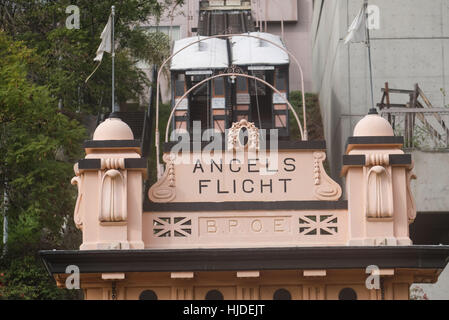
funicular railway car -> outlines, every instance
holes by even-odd
[[[261,79],[273,85],[282,94],[280,95],[264,84],[255,80],[247,79],[239,77],[237,81],[235,98],[236,104],[233,121],[238,121],[243,118],[255,123],[259,128],[266,129],[279,129],[279,137],[285,137],[289,135],[288,131],[289,113],[285,100],[288,99],[289,81],[288,82],[289,58],[287,53],[280,48],[286,48],[279,36],[267,33],[254,32],[248,34],[255,37],[234,36],[230,39],[231,49],[232,65],[238,66],[246,73]]]
[[[226,40],[214,38],[196,42],[206,37],[189,37],[175,42],[173,52],[181,51],[173,57],[171,65],[172,97],[172,109],[183,96],[185,92],[208,77],[219,73],[229,67],[227,44]],[[208,81],[198,87],[180,102],[175,112],[174,120],[172,124],[178,133],[187,132],[192,132],[193,121],[201,121],[201,126],[203,130],[216,125],[218,130],[224,131],[224,121],[226,110],[225,87],[223,78],[218,78],[213,81]],[[219,119],[219,123],[213,121]]]
[[[174,55],[171,66],[172,84],[172,108],[178,105],[175,111],[175,117],[172,124],[174,129],[192,132],[193,121],[201,121],[202,130],[212,128],[216,131],[222,133],[234,123],[244,119],[255,123],[259,129],[279,129],[279,137],[289,137],[289,113],[287,104],[289,84],[288,79],[289,57],[285,50],[285,46],[280,37],[267,33],[253,32],[227,38],[217,38],[193,37],[180,40],[175,43],[173,51]],[[182,101],[177,103],[189,89],[205,79],[224,71],[242,73],[256,77],[275,87],[279,92],[275,92],[268,86],[262,82],[240,76],[218,77],[206,82],[188,94]]]

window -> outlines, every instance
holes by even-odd
[[[273,295],[273,300],[292,300],[291,293],[287,290],[282,288],[275,291]]]
[[[211,127],[210,124],[211,119],[210,110],[210,103],[211,87],[211,83],[212,82],[208,81],[203,83],[199,86],[194,89],[189,95],[189,130],[193,130],[193,125],[194,121],[201,121],[201,130],[205,130]],[[190,77],[190,81],[187,81],[187,88],[191,88],[198,84],[207,77],[204,75],[195,75]]]
[[[275,86],[278,90],[282,91],[286,91],[287,89],[287,81],[286,77],[287,75],[285,70],[278,70],[280,69],[276,70],[276,75]]]
[[[357,295],[355,291],[351,288],[345,288],[341,290],[339,294],[339,300],[357,300]]]
[[[241,77],[237,77],[237,91],[240,92],[247,92],[248,90],[248,83],[247,78]]]
[[[150,26],[148,27],[143,27],[146,28],[150,33],[155,32],[161,32],[169,36],[170,40],[172,41],[176,41],[180,39],[180,26],[172,26],[170,30],[170,26]]]
[[[205,297],[205,300],[224,300],[223,294],[220,291],[216,290],[212,290],[208,291]]]
[[[183,79],[181,80],[176,80],[175,83],[175,97],[181,97],[183,96],[185,92],[184,87],[184,83],[185,83]]]
[[[152,290],[145,290],[143,291],[142,291],[139,297],[139,300],[158,300],[157,294]]]
[[[214,79],[214,95],[217,96],[224,96],[224,78],[218,78]]]
[[[249,82],[250,88],[250,94],[254,96],[263,96],[267,94],[267,89],[265,84],[259,81],[251,79]],[[271,81],[267,81],[265,72],[260,70],[255,70],[257,71],[251,71],[251,75],[267,82],[272,83],[272,78],[271,76]]]

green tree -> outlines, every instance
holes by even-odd
[[[67,242],[74,246],[79,245],[79,233],[74,231],[72,215],[75,198],[75,190],[66,184],[73,174],[72,164],[80,157],[80,145],[85,136],[85,130],[80,124],[59,112],[57,100],[52,97],[48,87],[34,84],[31,79],[35,69],[43,66],[43,61],[36,55],[35,51],[26,47],[22,42],[15,41],[0,31],[0,117],[1,122],[0,173],[2,178],[1,191],[2,196],[5,189],[9,199],[7,214],[9,222],[9,237],[7,245],[7,253],[0,262],[0,269],[4,275],[1,281],[0,293],[4,297],[21,298],[45,298],[45,292],[50,297],[54,297],[47,288],[54,287],[36,255],[39,249],[67,248]]]
[[[305,93],[306,113],[308,129],[309,140],[324,140],[324,134],[321,116],[318,95],[311,93]],[[290,94],[290,102],[296,111],[300,120],[302,126],[303,124],[302,95],[301,91],[291,91]],[[292,139],[301,139],[300,132],[296,120],[291,111],[290,112],[290,120],[289,124],[290,128],[290,135]]]
[[[37,255],[39,249],[78,249],[80,242],[80,232],[74,227],[73,214],[76,190],[68,184],[73,174],[73,164],[82,156],[81,141],[87,137],[85,130],[75,119],[83,119],[83,115],[93,115],[110,110],[111,100],[111,56],[106,54],[98,70],[86,85],[85,80],[97,65],[93,60],[100,41],[100,34],[107,22],[111,6],[116,5],[116,97],[123,110],[129,100],[139,101],[148,84],[147,76],[136,67],[137,60],[159,65],[170,50],[168,37],[162,33],[147,33],[145,29],[136,26],[152,17],[154,25],[166,10],[184,3],[179,0],[110,0],[102,1],[80,0],[51,0],[46,1],[6,0],[0,2],[0,168],[0,201],[6,189],[9,200],[7,213],[9,220],[8,253],[0,259],[0,298],[15,299],[41,299],[72,298],[77,296],[76,291],[58,290],[44,269]],[[68,5],[77,5],[80,10],[80,29],[67,30],[65,23],[68,15],[65,10]]]
[[[55,0],[51,1],[5,0],[0,3],[0,28],[17,40],[25,41],[28,47],[35,48],[37,53],[45,60],[45,64],[34,76],[34,81],[48,86],[54,96],[61,101],[64,109],[70,112],[79,111],[91,114],[110,110],[111,102],[111,56],[106,54],[101,65],[90,81],[86,85],[85,80],[97,65],[93,60],[100,41],[99,37],[107,22],[112,4],[116,5],[116,17],[115,30],[118,47],[116,54],[116,90],[117,100],[122,109],[126,108],[126,102],[132,100],[138,102],[148,85],[147,76],[136,67],[136,61],[142,61],[159,64],[170,49],[168,37],[162,33],[147,33],[144,28],[136,27],[152,18],[157,25],[161,15],[173,6],[183,4],[182,0],[167,0],[163,1],[151,0],[106,0],[102,1],[80,0]],[[80,10],[80,29],[67,29],[65,22],[69,15],[65,11],[68,5],[77,5]]]

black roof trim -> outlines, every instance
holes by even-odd
[[[400,136],[350,136],[352,137],[348,137],[345,150],[349,146],[347,145],[368,144],[381,144],[379,145],[392,144],[396,145],[398,144],[403,145],[404,143],[404,137]]]
[[[141,141],[139,140],[86,140],[83,144],[84,149],[85,148],[140,148],[141,146]]]
[[[82,159],[78,161],[78,169],[83,170],[92,170],[101,169],[101,159]]]
[[[390,154],[389,157],[389,161],[390,165],[409,165],[412,163],[412,159],[411,154]]]
[[[366,162],[366,158],[365,155],[343,155],[343,166],[364,166]],[[389,161],[390,165],[410,165],[412,162],[411,154],[389,154]]]
[[[143,207],[143,212],[161,212],[182,211],[186,212],[199,211],[231,211],[235,210],[239,211],[246,210],[324,210],[347,209],[348,205],[347,200],[331,201],[261,201],[211,202],[184,202],[160,203],[150,202],[146,196]]]
[[[343,155],[343,166],[347,166],[345,165],[352,166],[364,166],[366,162],[366,158],[365,155]]]
[[[147,167],[147,158],[125,158],[125,168],[130,169],[146,169]]]
[[[101,169],[101,159],[82,159],[78,161],[78,168],[82,170],[96,170]],[[128,169],[146,169],[147,167],[147,159],[145,158],[126,158],[124,159],[125,163],[125,168]]]
[[[292,247],[270,248],[207,249],[135,250],[68,250],[40,251],[39,253],[50,275],[65,273],[67,265],[77,265],[82,273],[135,272],[168,272],[191,271],[228,271],[261,270],[323,269],[344,269],[365,268],[370,265],[376,265],[381,268],[443,269],[448,262],[449,254],[449,246],[383,246],[369,247],[358,246],[354,247]]]

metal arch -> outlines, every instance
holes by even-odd
[[[275,92],[279,94],[288,106],[293,112],[297,122],[301,135],[302,140],[304,140],[304,132],[298,117],[293,107],[290,103],[286,98],[282,96],[281,92],[273,86],[267,82],[257,77],[248,75],[243,73],[223,73],[221,74],[215,75],[207,78],[198,83],[185,92],[183,96],[177,102],[171,112],[168,119],[167,124],[165,136],[165,142],[168,142],[168,136],[170,127],[170,123],[177,108],[180,104],[184,98],[185,98],[195,89],[204,83],[220,77],[243,77],[255,80],[261,82],[271,88]]]
[[[225,35],[218,35],[205,37],[202,39],[197,40],[180,49],[176,52],[172,53],[168,58],[164,60],[158,71],[156,85],[156,118],[155,139],[157,170],[158,179],[161,175],[159,153],[160,155],[159,130],[159,91],[160,78],[164,66],[176,55],[187,48],[197,43],[211,39],[218,38],[230,38],[234,36],[236,37],[238,36],[258,39],[269,43],[282,50],[288,54],[293,60],[297,66],[300,72],[301,84],[302,97],[303,121],[304,133],[302,136],[302,140],[308,140],[307,126],[306,115],[306,108],[304,86],[304,77],[302,68],[299,62],[293,54],[285,48],[269,40],[256,36],[248,34],[229,34]],[[293,108],[292,111],[298,120],[298,117],[296,112]]]

